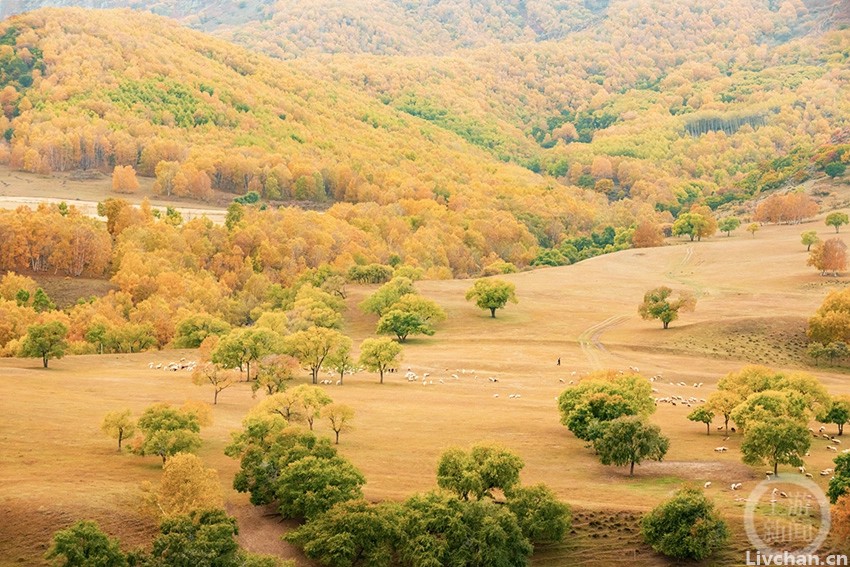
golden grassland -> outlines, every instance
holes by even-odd
[[[752,237],[743,231],[697,243],[683,242],[657,249],[629,250],[569,266],[504,276],[516,284],[519,303],[498,312],[495,320],[463,299],[470,281],[423,281],[419,291],[441,304],[450,316],[434,337],[409,341],[400,374],[389,374],[381,386],[376,375],[364,372],[346,378],[344,386],[326,386],[333,399],[356,408],[355,429],[341,435],[340,451],[366,475],[365,496],[371,500],[398,499],[436,487],[436,461],[446,448],[493,440],[522,456],[526,464],[521,477],[525,483],[545,482],[574,509],[574,531],[564,544],[539,549],[534,565],[606,565],[628,557],[636,566],[669,564],[640,542],[636,519],[686,483],[714,483],[708,491],[732,525],[734,543],[713,564],[728,565],[743,562],[747,543],[742,531],[743,504],[735,501],[764,478],[762,469],[741,465],[738,435],[724,440],[720,431],[707,436],[703,425],[685,420],[689,407],[661,404],[652,418],[672,440],[666,460],[641,465],[631,480],[626,469],[605,466],[559,423],[555,398],[570,382],[593,369],[638,367],[645,376],[661,374],[657,394],[707,397],[721,377],[751,361],[795,369],[807,364],[801,348],[805,318],[814,312],[832,286],[805,264],[806,254],[798,233],[814,229],[825,239],[833,231],[819,220],[799,226],[765,226]],[[212,400],[212,391],[192,385],[188,373],[150,370],[148,364],[196,357],[193,351],[163,351],[129,355],[79,356],[52,361],[50,370],[42,370],[38,359],[0,359],[0,517],[4,526],[0,544],[0,566],[38,564],[53,532],[79,519],[93,518],[128,547],[149,543],[157,522],[140,509],[140,482],[159,480],[160,460],[119,453],[98,428],[106,411],[128,407],[137,415],[154,402],[180,404],[190,399]],[[313,564],[278,538],[286,526],[270,510],[254,508],[229,486],[238,463],[223,455],[223,448],[254,401],[248,385],[241,383],[219,395],[214,424],[202,431],[205,443],[199,455],[220,473],[229,511],[239,518],[243,546],[298,559],[299,566]],[[659,322],[640,320],[636,308],[646,290],[663,284],[697,294],[697,308],[663,331]],[[346,331],[357,342],[373,334],[375,321],[355,307],[374,287],[351,286]],[[841,369],[810,368],[834,394],[850,392],[847,376]],[[825,440],[814,440],[807,466],[812,472],[832,465]],[[405,369],[430,373],[428,385],[404,380]],[[731,492],[731,482],[743,482],[743,492]],[[317,433],[332,434],[324,423],[317,424]],[[719,455],[712,448],[722,444],[731,450]],[[815,481],[825,488],[827,480],[815,475]]]

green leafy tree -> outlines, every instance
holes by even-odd
[[[559,543],[563,540],[571,525],[571,515],[569,506],[557,500],[555,495],[544,483],[528,487],[516,487],[511,489],[508,495],[507,504],[508,509],[516,516],[521,530],[525,537],[535,545]]]
[[[736,407],[732,414],[732,418],[741,429],[746,431],[750,423],[776,419],[786,419],[795,421],[801,424],[805,424],[810,416],[804,397],[799,392],[788,390],[766,390],[751,394],[747,399]]]
[[[816,231],[806,231],[801,234],[801,243],[807,247],[807,251],[811,251],[811,246],[821,241],[818,236]]]
[[[351,426],[350,422],[354,419],[354,409],[349,406],[343,404],[331,403],[321,408],[321,416],[328,420],[331,428],[335,435],[335,443],[338,444],[340,432],[350,430]]]
[[[827,490],[827,495],[833,505],[843,496],[850,493],[850,453],[842,453],[837,456],[834,461],[834,474],[829,483]]]
[[[262,389],[268,395],[272,395],[286,390],[286,385],[294,379],[295,372],[298,368],[298,361],[294,358],[290,356],[277,354],[278,355],[269,355],[264,357],[258,361],[256,379],[251,385],[253,393]]]
[[[807,453],[811,444],[811,434],[805,426],[797,422],[785,419],[771,419],[748,424],[741,447],[744,463],[751,465],[760,465],[764,464],[773,465],[774,474],[778,473],[778,467],[781,463],[799,467],[803,465],[802,457]]]
[[[15,299],[16,303],[19,307],[24,306],[29,302],[30,296],[30,292],[25,289],[19,289],[15,295]]]
[[[45,556],[49,560],[57,560],[62,561],[58,565],[65,567],[124,567],[128,564],[125,555],[121,552],[118,541],[109,537],[103,533],[95,522],[83,520],[78,522],[63,530],[54,533],[52,546]]]
[[[602,371],[587,376],[577,385],[564,391],[559,397],[558,402],[562,423],[579,438],[588,441],[592,441],[603,433],[605,424],[620,417],[630,415],[648,416],[655,411],[655,404],[652,395],[650,382],[638,374],[619,374],[607,371]]]
[[[413,281],[405,277],[395,277],[382,286],[365,300],[360,303],[360,307],[364,312],[376,314],[380,317],[402,298],[404,295],[414,295],[417,293],[413,285]]]
[[[491,318],[495,318],[496,309],[504,308],[508,302],[517,303],[515,291],[515,284],[497,279],[482,279],[475,282],[472,288],[467,291],[465,298],[469,301],[475,301],[476,306],[482,309],[489,309],[491,314]]]
[[[661,286],[645,293],[643,302],[639,307],[638,311],[642,318],[646,320],[651,319],[660,319],[665,330],[669,327],[669,323],[677,319],[680,311],[693,311],[697,300],[694,297],[684,293],[680,293],[679,299],[672,299],[673,290],[665,286]]]
[[[698,213],[688,212],[683,212],[677,217],[672,226],[672,234],[675,236],[685,235],[689,236],[692,242],[696,238],[701,239],[702,236],[705,236],[710,224],[704,215]]]
[[[302,384],[292,390],[292,395],[297,398],[300,409],[300,417],[304,419],[309,426],[309,429],[312,431],[314,423],[316,417],[320,415],[322,408],[332,403],[332,399],[325,392],[322,388],[306,384]]]
[[[24,357],[41,358],[44,368],[48,368],[49,359],[57,359],[63,357],[68,346],[66,339],[68,332],[66,325],[59,321],[52,321],[46,323],[33,325],[29,327],[20,348],[20,356]]]
[[[225,336],[230,330],[230,325],[226,322],[212,315],[202,313],[189,316],[181,320],[177,325],[175,335],[173,342],[174,348],[185,348],[190,349],[200,347],[201,343],[209,336]]]
[[[533,549],[530,542],[523,534],[515,515],[505,508],[488,499],[465,501],[440,493],[429,493],[414,496],[404,503],[400,532],[402,536],[397,548],[399,559],[402,565],[413,567],[460,565],[471,567],[516,567],[526,565]]]
[[[393,309],[385,313],[380,319],[376,330],[378,334],[391,334],[395,335],[401,343],[406,342],[408,336],[418,334],[430,336],[436,332],[427,322],[422,320],[418,314]]]
[[[497,489],[507,493],[519,483],[519,472],[525,466],[521,458],[498,446],[486,445],[476,445],[468,452],[455,448],[444,452],[437,467],[437,483],[439,487],[452,491],[465,501],[473,497],[477,499],[494,497],[492,491]]]
[[[708,398],[706,403],[706,407],[724,417],[724,431],[728,432],[729,428],[729,421],[733,411],[743,400],[741,396],[731,391],[723,390],[719,390],[712,393]]]
[[[748,225],[746,230],[751,233],[751,234],[754,239],[755,234],[759,229],[760,231],[760,224],[754,222]]]
[[[319,327],[312,327],[308,329],[291,334],[284,339],[284,351],[298,360],[303,367],[311,372],[312,384],[318,384],[318,374],[324,363],[327,356],[339,348],[348,338],[336,330]]]
[[[846,423],[850,422],[850,396],[845,395],[834,396],[830,405],[827,411],[820,414],[817,419],[821,423],[833,424],[837,425],[839,436],[843,435],[843,428]]]
[[[846,213],[838,212],[832,212],[827,215],[825,219],[825,224],[828,226],[833,226],[838,234],[840,226],[850,223],[850,218]]]
[[[725,232],[727,235],[727,237],[731,235],[731,232],[735,230],[739,227],[741,223],[740,219],[733,217],[727,217],[720,220],[718,224],[718,228],[721,232]]]
[[[401,345],[387,338],[381,338],[377,339],[365,339],[361,345],[359,363],[367,369],[371,371],[379,372],[381,385],[383,383],[384,373],[387,369],[395,367],[400,362],[403,348]]]
[[[436,303],[426,298],[411,293],[403,296],[384,312],[378,323],[377,334],[393,334],[397,336],[400,342],[405,342],[409,335],[422,334],[430,336],[434,334],[433,324],[445,320],[446,314]]]
[[[623,416],[607,423],[601,436],[594,440],[594,447],[603,465],[630,466],[630,476],[634,475],[634,466],[639,464],[646,459],[661,461],[666,454],[669,447],[669,439],[662,435],[659,426],[648,424],[641,416]]]
[[[677,559],[702,560],[707,558],[724,547],[729,538],[729,531],[725,522],[715,510],[712,502],[706,498],[704,494],[695,488],[685,488],[678,491],[674,497],[658,506],[643,518],[641,525],[641,532],[646,542],[658,552]]]
[[[731,392],[740,398],[740,403],[748,399],[752,394],[769,391],[780,392],[788,392],[791,397],[801,398],[801,402],[808,414],[806,420],[821,412],[829,406],[831,402],[829,393],[815,376],[801,372],[787,373],[756,365],[748,365],[739,371],[731,373],[721,379],[718,384],[718,389]],[[789,400],[783,398],[778,401],[783,404]],[[794,410],[795,415],[801,415],[800,410]]]
[[[43,289],[39,287],[36,290],[33,299],[32,307],[36,312],[41,313],[48,311],[54,310],[56,307],[55,303],[51,300]]]
[[[329,353],[325,360],[324,366],[339,374],[339,385],[343,385],[344,375],[357,369],[352,353],[352,343],[351,339],[347,337],[343,338],[335,349]]]
[[[215,567],[219,566],[236,567],[239,554],[239,547],[235,538],[238,534],[238,526],[235,518],[228,516],[224,510],[217,509],[195,510],[187,515],[166,518],[160,525],[160,533],[154,541],[151,556],[165,565],[172,567]]]
[[[270,354],[280,352],[283,348],[283,342],[279,334],[264,328],[235,329],[221,339],[211,353],[211,361],[226,368],[235,368],[246,371],[246,380],[251,380],[251,364]]]
[[[336,504],[323,514],[302,525],[297,529],[284,535],[284,539],[302,548],[307,556],[322,564],[337,567],[392,567],[395,563],[395,548],[401,538],[400,527],[403,511],[401,505],[394,503],[371,504],[364,500],[352,500]]]
[[[279,511],[283,517],[312,519],[327,511],[337,503],[362,498],[361,486],[366,483],[363,475],[346,459],[336,456],[322,458],[314,455],[309,455],[289,463],[286,467],[281,469],[275,484],[275,495]]]
[[[123,440],[130,438],[134,435],[136,426],[134,419],[133,421],[131,410],[127,409],[123,410],[115,411],[106,414],[101,424],[101,430],[107,435],[112,438],[116,438],[118,443],[118,450],[121,450]]]
[[[201,446],[200,426],[196,415],[170,406],[166,404],[156,404],[146,409],[137,422],[137,427],[143,434],[143,439],[141,443],[135,450],[139,455],[157,455],[161,457],[164,465],[168,457],[181,452],[192,452]]]
[[[710,408],[710,406],[702,405],[694,409],[687,417],[690,421],[705,423],[707,430],[707,435],[710,435],[711,423],[714,418],[714,413]]]
[[[826,165],[824,169],[825,173],[831,178],[839,177],[843,175],[846,171],[846,166],[844,163],[836,161],[837,162],[832,162]]]

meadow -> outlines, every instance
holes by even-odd
[[[342,433],[339,450],[366,474],[365,496],[371,500],[400,499],[436,487],[435,465],[444,449],[487,441],[497,442],[524,458],[523,483],[546,483],[573,508],[573,531],[562,544],[538,549],[532,565],[605,565],[628,556],[634,565],[670,564],[641,542],[636,529],[637,518],[686,483],[714,483],[707,491],[730,522],[734,536],[728,550],[714,559],[716,565],[742,564],[747,543],[741,525],[743,507],[729,483],[742,482],[744,496],[764,477],[763,470],[741,464],[738,435],[723,441],[723,433],[686,420],[689,407],[660,404],[652,419],[672,441],[664,462],[643,463],[629,479],[627,469],[602,466],[585,445],[560,424],[555,397],[583,374],[596,369],[637,367],[647,377],[660,374],[656,396],[707,397],[721,377],[750,363],[812,371],[832,393],[850,393],[844,371],[810,366],[798,345],[807,321],[830,289],[845,285],[842,278],[823,278],[805,263],[807,255],[798,238],[802,230],[816,230],[825,239],[834,231],[819,218],[803,225],[763,226],[753,237],[742,230],[696,243],[675,240],[660,248],[627,250],[572,265],[503,276],[516,284],[519,303],[498,311],[495,319],[463,299],[470,280],[418,282],[420,293],[438,302],[450,316],[433,337],[409,340],[399,374],[388,374],[381,386],[375,373],[362,372],[346,378],[343,386],[325,386],[332,398],[355,408],[354,430]],[[137,415],[154,402],[212,401],[212,389],[193,386],[188,372],[164,372],[148,365],[198,357],[195,351],[161,351],[138,354],[65,357],[43,370],[38,359],[0,359],[0,511],[5,527],[0,543],[0,566],[39,564],[53,532],[83,518],[91,518],[130,548],[150,542],[157,522],[141,508],[141,482],[158,482],[161,460],[118,453],[114,442],[100,432],[100,421],[107,411],[129,407]],[[204,445],[199,455],[220,474],[229,512],[239,518],[241,543],[251,550],[295,558],[300,566],[313,564],[278,537],[288,527],[269,509],[255,508],[229,487],[238,464],[222,454],[231,434],[254,403],[248,384],[241,383],[220,393],[213,425],[202,430]],[[662,284],[696,293],[698,306],[662,331],[659,321],[641,321],[636,309],[645,291]],[[373,335],[375,319],[360,312],[356,305],[376,287],[349,285],[345,332],[357,343]],[[814,439],[807,466],[811,471],[832,466],[826,441]],[[404,380],[406,369],[430,374],[427,385]],[[333,435],[326,423],[315,426],[320,434]],[[730,452],[718,455],[712,448],[727,445]],[[308,382],[306,371],[295,382]],[[823,488],[827,479],[815,476]]]

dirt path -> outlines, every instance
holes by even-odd
[[[584,354],[593,368],[598,369],[603,368],[599,354],[610,354],[601,341],[601,337],[606,331],[615,327],[623,323],[631,317],[624,315],[622,316],[613,316],[588,328],[578,336],[578,341]]]

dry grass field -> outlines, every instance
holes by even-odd
[[[724,442],[720,434],[686,420],[687,407],[662,404],[652,418],[672,440],[665,462],[643,464],[630,480],[627,470],[600,465],[589,450],[559,423],[555,398],[573,380],[593,369],[638,367],[646,377],[662,373],[658,395],[708,396],[723,375],[753,361],[795,370],[805,365],[804,324],[830,290],[844,285],[845,280],[822,278],[804,263],[807,255],[799,240],[800,231],[814,229],[827,239],[832,231],[819,220],[800,226],[765,226],[753,237],[743,231],[697,243],[681,241],[659,249],[630,250],[565,267],[505,276],[516,284],[519,303],[498,312],[496,320],[463,299],[470,281],[430,281],[418,283],[421,293],[438,301],[450,315],[434,337],[409,341],[401,369],[430,374],[429,384],[407,383],[402,374],[388,375],[383,386],[375,374],[361,373],[346,379],[345,386],[327,386],[333,399],[356,408],[355,430],[342,434],[340,448],[367,476],[367,499],[397,499],[434,488],[436,462],[444,449],[487,441],[499,442],[525,459],[524,483],[544,482],[574,508],[574,531],[563,545],[538,550],[533,565],[607,565],[622,559],[636,565],[669,565],[639,541],[637,518],[686,483],[714,482],[708,490],[731,523],[735,535],[731,547],[713,565],[742,564],[747,544],[741,528],[743,509],[728,484],[742,481],[744,496],[764,477],[762,469],[741,465],[736,435]],[[105,412],[129,406],[136,414],[159,400],[179,405],[189,399],[212,400],[212,390],[192,385],[188,374],[150,370],[148,364],[195,356],[190,350],[139,354],[67,357],[42,370],[39,361],[0,358],[0,566],[38,565],[53,532],[78,519],[91,518],[130,547],[147,543],[155,530],[155,520],[139,509],[139,483],[159,479],[159,459],[120,454],[98,428]],[[254,551],[274,552],[312,564],[277,538],[286,527],[269,511],[250,507],[246,496],[229,489],[237,464],[221,452],[254,400],[247,385],[240,384],[221,393],[214,424],[201,432],[206,442],[199,455],[220,473],[230,512],[240,519],[242,543]],[[664,284],[697,294],[697,308],[663,331],[658,321],[641,321],[636,310],[645,290]],[[373,334],[375,320],[359,313],[355,305],[375,287],[350,288],[347,332],[357,342]],[[834,393],[850,391],[846,374],[839,369],[810,368]],[[831,466],[825,441],[815,440],[807,464],[811,471]],[[723,455],[712,451],[720,443],[731,449]],[[704,382],[702,389],[672,384]],[[331,434],[326,424],[317,425],[318,433]]]

